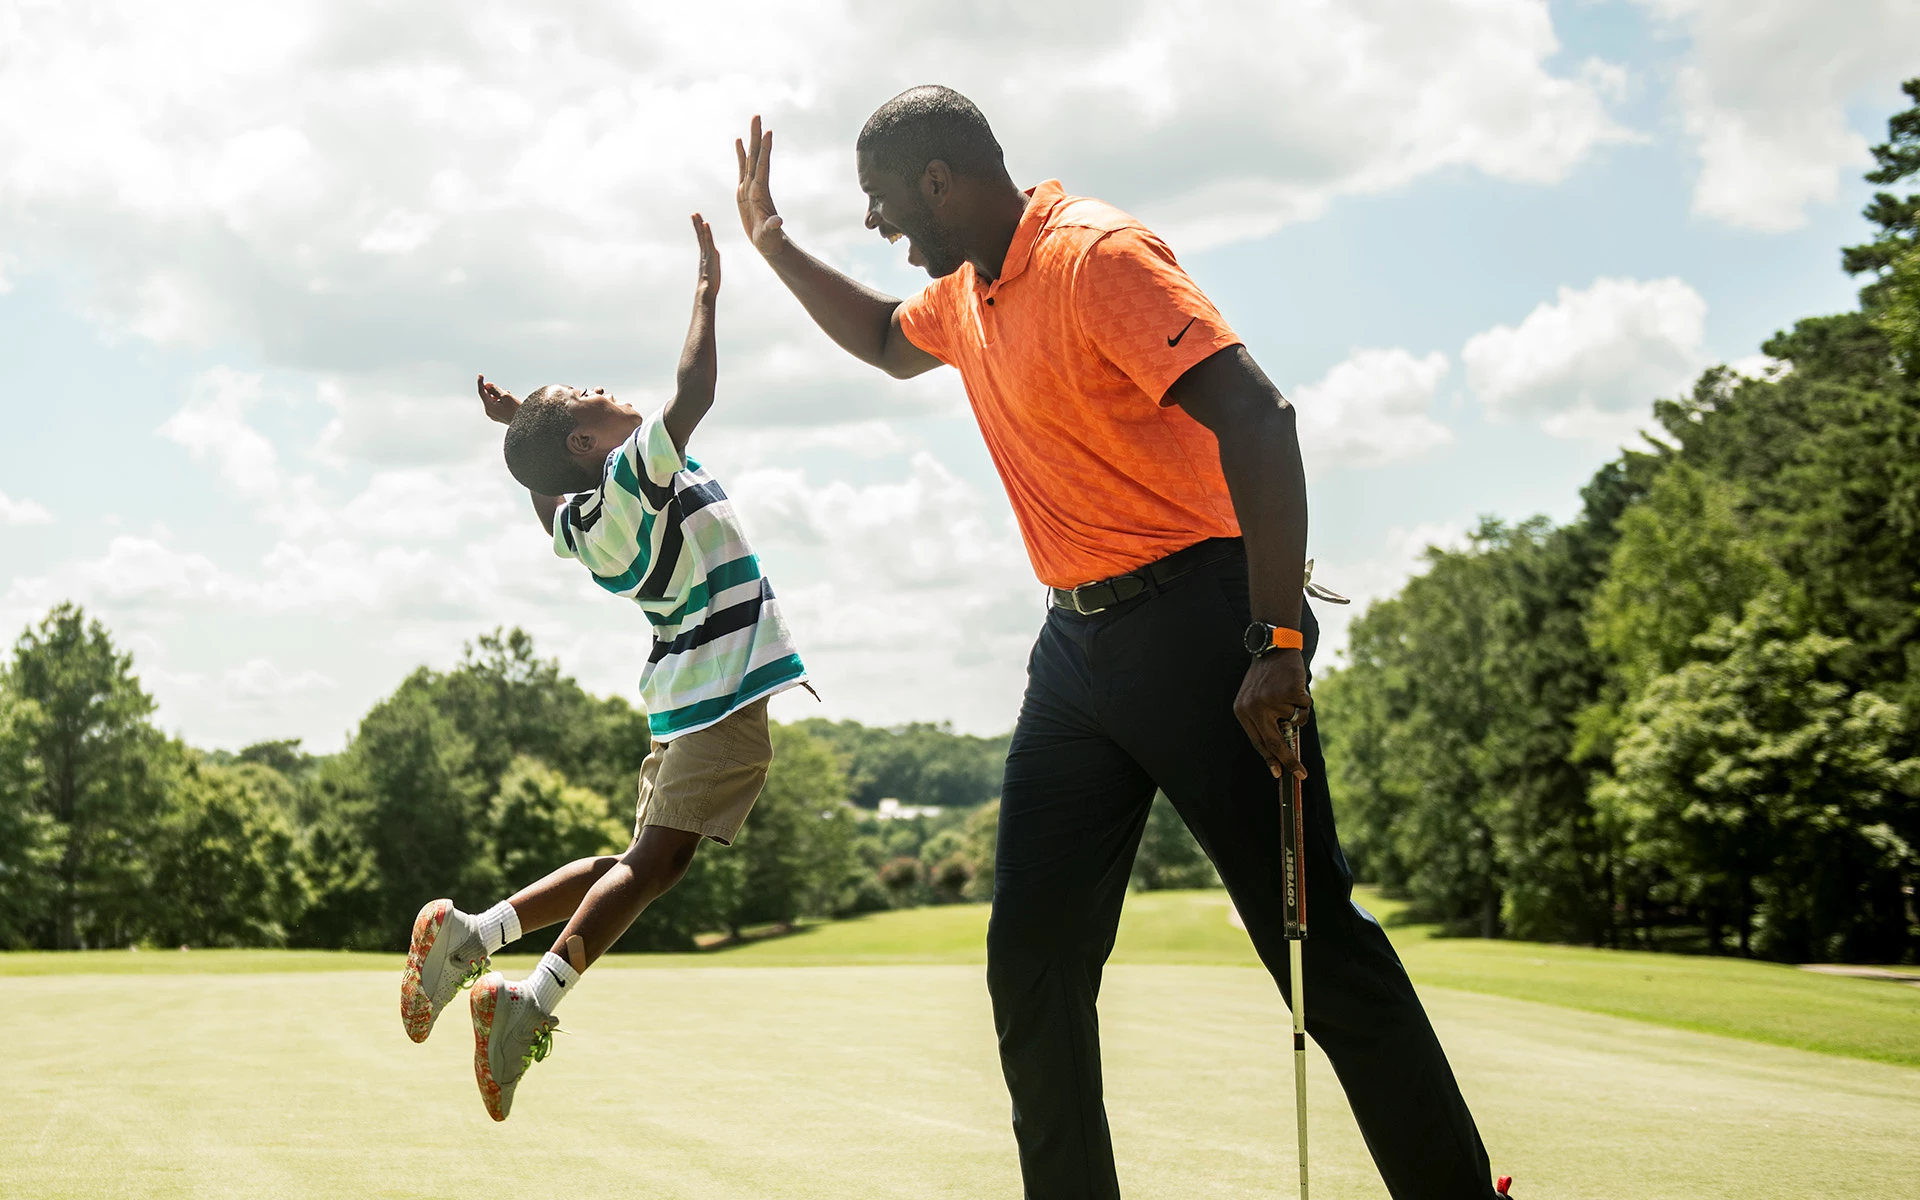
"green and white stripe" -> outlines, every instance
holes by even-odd
[[[603,589],[638,603],[654,626],[655,644],[639,685],[654,737],[665,740],[712,725],[743,705],[803,682],[807,677],[772,590],[740,528],[732,504],[719,485],[694,459],[681,459],[658,414],[654,414],[608,459],[600,488],[571,498],[555,518],[555,553],[582,561]]]

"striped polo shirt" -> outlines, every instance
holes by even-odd
[[[713,725],[742,706],[805,681],[806,674],[770,586],[744,536],[732,504],[717,481],[693,459],[681,457],[657,412],[608,456],[600,488],[572,497],[555,517],[554,549],[561,557],[578,559],[604,590],[637,602],[654,626],[655,641],[639,686],[653,736],[663,741]]]

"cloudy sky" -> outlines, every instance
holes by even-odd
[[[1800,316],[1851,305],[1835,248],[1861,236],[1862,170],[1920,42],[1920,6],[1895,0],[1343,1],[704,5],[0,0],[0,632],[10,636],[62,598],[84,602],[131,649],[168,729],[210,747],[288,735],[337,749],[363,711],[419,663],[447,666],[476,633],[517,623],[594,691],[633,696],[647,625],[550,554],[471,391],[478,370],[523,393],[546,381],[602,385],[649,406],[668,394],[694,272],[686,213],[707,213],[725,254],[720,399],[696,451],[738,498],[831,714],[880,723],[939,718],[980,733],[1010,727],[1042,601],[953,372],[896,384],[837,355],[745,245],[732,210],[733,139],[757,111],[777,130],[776,197],[804,246],[901,296],[925,281],[863,226],[850,147],[867,111],[906,85],[942,81],[982,104],[1024,185],[1054,176],[1157,226],[1301,411],[1320,579],[1363,598],[1392,592],[1429,542],[1454,542],[1481,514],[1571,516],[1581,482],[1705,364],[1749,360],[1766,334]],[[803,693],[781,699],[778,717],[821,712]]]

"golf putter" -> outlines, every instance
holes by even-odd
[[[1293,1031],[1293,1051],[1300,1200],[1308,1199],[1309,1183],[1306,1082],[1306,1031],[1303,965],[1303,943],[1308,934],[1303,863],[1304,827],[1304,800],[1300,778],[1289,771],[1279,786],[1282,832],[1283,877],[1285,912],[1283,931],[1288,943]],[[1290,721],[1283,725],[1283,735],[1297,762],[1299,755],[1299,741],[1297,728]]]

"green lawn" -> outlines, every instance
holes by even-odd
[[[1436,938],[1427,927],[1388,928],[1417,984],[1545,1003],[1702,1032],[1909,1066],[1920,1066],[1920,988],[1811,973],[1777,964],[1524,943]],[[656,969],[698,967],[979,964],[984,961],[985,906],[971,905],[909,910],[811,926],[798,932],[689,956],[625,956],[607,960],[610,966]],[[1245,934],[1230,924],[1224,892],[1137,893],[1128,900],[1113,960],[1116,964],[1258,966]],[[0,976],[82,972],[194,974],[392,969],[395,961],[385,956],[306,951],[123,951],[72,955],[25,953],[0,955]],[[1391,916],[1394,904],[1365,893],[1362,902],[1381,916]],[[524,972],[532,960],[507,957],[504,968]]]
[[[523,1086],[509,1125],[487,1120],[472,1084],[470,1043],[459,1008],[426,1046],[412,1046],[397,1027],[396,970],[52,975],[0,977],[0,1000],[14,1016],[0,1106],[0,1196],[40,1200],[451,1197],[526,1188],[548,1197],[839,1200],[848,1197],[974,1200],[1018,1195],[1014,1155],[979,965],[757,967],[742,952],[691,965],[595,971],[560,1012],[568,1033]],[[1912,1195],[1920,1147],[1920,1071],[1643,1024],[1557,1006],[1428,987],[1426,1000],[1500,1170],[1517,1176],[1522,1197],[1758,1200]],[[1235,967],[1120,965],[1110,969],[1101,1006],[1109,1106],[1126,1193],[1153,1200],[1293,1195],[1287,1017],[1262,973]],[[1376,1200],[1383,1195],[1329,1068],[1315,1051],[1311,1087],[1316,1197]]]

